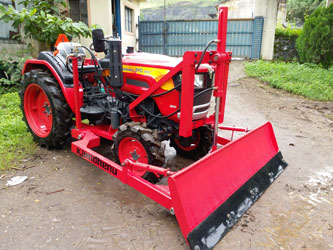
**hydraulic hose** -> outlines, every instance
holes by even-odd
[[[181,110],[180,109],[179,107],[176,111],[175,111],[168,115],[164,116],[162,116],[156,115],[147,110],[143,105],[139,104],[140,107],[147,113],[152,116],[156,118],[166,118],[170,117],[174,115]],[[212,87],[208,88],[200,92],[193,97],[193,99],[195,99],[208,91],[215,89],[213,88],[215,87]],[[124,92],[122,93],[129,97],[134,101],[136,99],[132,96],[133,95],[125,92]]]
[[[201,64],[204,57],[205,53],[210,45],[213,43],[218,43],[218,40],[213,40],[209,41],[206,45],[204,49],[197,65],[195,69],[195,71],[196,73],[198,69]]]

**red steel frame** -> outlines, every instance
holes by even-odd
[[[182,71],[181,100],[179,135],[184,137],[188,137],[192,135],[192,130],[205,124],[214,124],[214,115],[207,118],[192,123],[187,121],[192,121],[193,112],[192,107],[193,107],[194,87],[194,79],[196,63],[200,60],[203,52],[189,51],[184,53],[183,60],[165,75],[143,94],[130,104],[129,107],[131,117],[139,117],[135,111],[135,107],[161,87],[164,83],[180,71]],[[219,123],[223,122],[228,77],[229,65],[231,61],[231,52],[226,52],[227,20],[228,11],[226,7],[224,7],[219,9],[218,40],[217,47],[217,51],[206,52],[201,63],[204,64],[211,64],[215,69],[215,85],[214,96],[222,99],[219,109]]]
[[[100,136],[111,139],[116,130],[111,129],[111,127],[92,126],[81,123],[80,108],[81,107],[79,91],[80,87],[78,76],[78,57],[72,56],[74,88],[75,94],[74,109],[76,120],[76,128],[72,130],[72,136],[79,140],[72,143],[72,151],[79,156],[117,178],[171,211],[176,207],[178,215],[177,217],[185,238],[191,229],[188,224],[186,216],[182,215],[183,211],[178,211],[180,206],[179,200],[173,177],[180,174],[172,172],[168,169],[147,164],[132,162],[128,160],[121,166],[91,149],[100,145]],[[194,82],[195,68],[196,64],[200,59],[202,52],[194,52],[190,51],[185,53],[182,61],[172,69],[153,86],[129,105],[130,114],[132,118],[140,119],[134,108],[146,98],[151,95],[163,85],[168,80],[178,72],[182,71],[181,109],[180,128],[179,134],[186,137],[191,136],[193,128],[199,127],[205,124],[214,124],[214,115],[199,121],[192,122],[192,113],[194,90]],[[227,8],[221,8],[220,11],[217,51],[209,52],[205,52],[202,62],[204,64],[209,64],[216,68],[214,96],[222,98],[219,109],[219,123],[223,122],[229,63],[231,59],[231,53],[225,51],[227,16]],[[173,196],[170,192],[169,186],[153,184],[134,174],[133,169],[140,170],[144,170],[169,177],[174,190]],[[219,127],[222,129],[240,132],[248,132],[247,129],[228,127]],[[222,145],[230,144],[231,140],[217,136],[217,142]]]
[[[247,172],[248,177],[258,171],[258,167],[249,166],[252,162],[256,163],[260,157],[259,152],[266,151],[266,156],[261,158],[262,163],[273,156],[278,150],[271,124],[268,123],[235,141],[217,136],[217,143],[226,146],[215,151],[189,166],[175,173],[161,167],[135,162],[127,161],[120,165],[101,155],[91,149],[100,146],[100,136],[112,140],[112,136],[117,130],[113,129],[108,125],[88,125],[81,122],[80,109],[82,105],[82,87],[79,82],[78,71],[78,57],[74,53],[71,57],[73,68],[74,93],[68,94],[61,83],[64,95],[75,115],[75,122],[76,128],[72,129],[72,138],[79,139],[71,144],[72,152],[117,178],[171,211],[175,213],[185,239],[189,233],[205,216],[213,211],[218,203],[208,209],[203,202],[194,203],[199,212],[195,215],[201,215],[197,218],[192,218],[186,210],[186,205],[194,201],[186,200],[187,195],[182,193],[188,187],[196,191],[198,196],[204,196],[206,191],[201,188],[201,186],[209,187],[212,183],[209,176],[214,171],[214,178],[225,178],[222,176],[235,174],[237,176],[242,172]],[[144,121],[144,117],[140,117],[135,111],[135,107],[162,86],[168,80],[182,70],[181,110],[179,135],[186,137],[191,136],[192,130],[205,124],[216,124],[215,115],[191,123],[193,112],[194,82],[195,68],[203,53],[191,51],[184,54],[183,60],[144,93],[129,105],[130,115],[135,120],[140,120]],[[215,75],[214,96],[222,99],[218,108],[218,123],[223,123],[229,65],[231,58],[231,52],[226,52],[227,16],[227,8],[223,7],[219,9],[219,19],[217,51],[204,52],[202,64],[211,64],[215,69]],[[225,170],[216,171],[220,166],[216,165],[216,160],[208,164],[217,166],[207,166],[215,170],[202,171],[203,167],[207,170],[206,163],[222,156],[232,159],[242,155],[249,157],[251,148],[254,148],[259,137],[264,139],[263,145],[256,148],[257,153],[249,162],[245,168],[231,161],[221,167]],[[169,185],[163,185],[153,184],[136,175],[133,170],[144,170],[168,177]],[[32,68],[38,66],[32,64],[42,64],[49,69],[59,82],[61,81],[58,75],[47,62],[36,60],[29,60],[25,66]],[[230,127],[219,127],[220,129],[247,133],[249,129]],[[232,188],[239,188],[234,184],[229,184],[234,178],[227,183],[221,183],[221,189],[226,190]],[[194,178],[201,178],[201,183],[200,187],[191,187]],[[240,153],[236,150],[235,142],[241,145]],[[193,176],[186,180],[182,180],[185,174]],[[236,185],[242,185],[247,176]],[[74,100],[67,96],[74,96]],[[224,199],[228,197],[226,193]],[[26,67],[23,72],[27,71]]]
[[[90,149],[100,145],[100,136],[108,139],[112,139],[113,134],[118,131],[106,125],[97,125],[93,126],[81,123],[80,107],[82,106],[81,88],[78,75],[78,58],[75,54],[70,57],[73,67],[74,95],[74,107],[71,109],[74,111],[76,120],[76,128],[72,130],[72,136],[79,140],[72,143],[72,151],[76,154],[124,182],[163,206],[170,210],[172,206],[172,201],[168,186],[158,185],[153,184],[137,176],[132,172],[133,168],[144,170],[165,176],[169,176],[175,174],[167,169],[150,165],[128,161],[121,166]],[[182,70],[181,113],[179,135],[186,137],[191,136],[193,128],[199,127],[205,124],[214,124],[214,115],[209,117],[192,123],[192,113],[194,90],[194,84],[195,66],[202,56],[202,52],[189,51],[184,54],[182,61],[172,69],[143,94],[130,104],[129,107],[131,117],[140,118],[135,111],[135,107],[161,87],[164,83]],[[223,121],[228,75],[228,70],[231,59],[231,52],[225,52],[226,45],[227,23],[227,8],[223,7],[219,9],[219,21],[217,51],[205,52],[201,64],[209,64],[215,67],[215,81],[214,96],[223,98],[220,104],[219,124]],[[219,127],[222,129],[240,132],[248,132],[247,129],[231,127]],[[218,143],[222,145],[229,144],[231,140],[218,136]],[[56,72],[52,72],[58,79]]]

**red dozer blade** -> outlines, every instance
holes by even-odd
[[[279,151],[272,126],[269,122],[248,133],[242,137],[222,147],[186,168],[170,176],[168,180],[174,211],[184,236],[191,248],[197,250],[212,249],[227,232],[263,193],[281,173],[287,165],[282,159],[282,155]]]

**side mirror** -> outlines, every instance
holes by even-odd
[[[104,34],[102,29],[94,29],[92,32],[92,36],[93,40],[94,50],[97,52],[103,52],[105,51],[105,47]]]

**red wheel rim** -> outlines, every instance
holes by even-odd
[[[200,134],[197,130],[196,134],[197,132],[197,138],[195,142],[193,143],[190,144],[192,145],[186,146],[182,145],[180,140],[176,139],[174,139],[174,141],[179,148],[185,151],[191,151],[197,148],[200,142]]]
[[[44,91],[39,85],[35,84],[30,84],[26,89],[24,95],[24,110],[27,121],[30,127],[35,134],[39,137],[45,138],[50,134],[52,127],[52,122],[53,120],[52,115],[52,111],[49,99]]]
[[[140,141],[133,137],[126,137],[120,141],[118,148],[118,155],[120,163],[124,162],[127,158],[134,162],[147,163],[148,163],[148,155],[144,147],[140,142]],[[145,170],[133,170],[134,173],[139,176],[143,176],[146,172]]]

